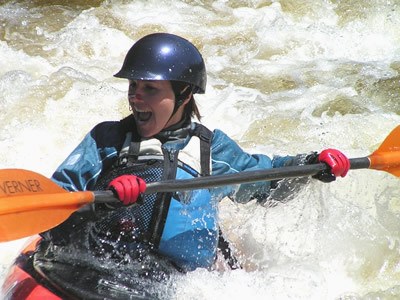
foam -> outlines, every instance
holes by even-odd
[[[4,36],[0,42],[0,152],[0,168],[15,167],[29,169],[49,176],[94,125],[105,120],[117,120],[129,114],[126,96],[127,83],[112,76],[121,66],[125,53],[134,41],[146,34],[156,31],[167,31],[179,34],[193,41],[203,53],[208,71],[207,94],[196,96],[206,126],[223,129],[251,153],[294,154],[335,147],[354,157],[366,156],[376,149],[386,136],[400,121],[399,113],[385,104],[397,95],[396,87],[384,80],[396,80],[399,49],[398,8],[375,1],[369,6],[363,1],[341,2],[334,5],[325,1],[275,1],[271,4],[261,1],[220,1],[184,2],[156,1],[104,1],[100,6],[87,9],[76,7],[16,7],[11,18],[8,5],[0,6],[0,15],[5,16]],[[220,273],[197,270],[175,284],[178,291],[177,299],[231,299],[239,296],[255,299],[332,299],[370,295],[386,296],[396,292],[398,273],[396,265],[398,234],[397,178],[379,171],[357,170],[329,185],[313,182],[287,203],[267,208],[251,203],[244,205],[225,203],[221,205],[222,223],[246,270]],[[7,268],[20,249],[22,241],[0,244],[0,282],[4,279]]]

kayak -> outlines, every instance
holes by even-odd
[[[97,260],[92,261],[85,258],[86,263],[80,263],[78,259],[71,259],[72,263],[60,260],[54,260],[53,257],[57,257],[56,251],[48,257],[49,248],[40,237],[35,237],[15,260],[7,275],[0,292],[0,299],[16,300],[25,299],[29,300],[44,299],[50,300],[67,299],[150,299],[169,298],[172,291],[171,281],[167,281],[170,266],[155,256],[147,254],[145,258],[140,260],[140,269],[132,260],[128,264],[122,265],[120,261],[111,268],[110,259],[106,262]],[[165,271],[160,277],[160,270]]]
[[[38,242],[39,242],[39,238],[35,238],[22,252],[11,267],[0,292],[1,299],[28,299],[26,300],[40,299],[57,300],[62,298],[45,286],[45,284],[40,281],[40,276],[32,268],[30,263],[32,254],[35,249]]]

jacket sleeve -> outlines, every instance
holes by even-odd
[[[248,171],[272,168],[272,161],[268,156],[259,154],[249,154],[243,151],[236,142],[235,142],[220,130],[215,130],[214,132],[211,149],[212,169],[212,174],[215,175],[230,174],[244,171]],[[264,198],[269,192],[270,186],[270,182],[260,182],[256,183],[250,183],[233,186],[228,186],[220,188],[216,188],[212,190],[214,197],[221,199],[226,196],[231,198],[238,202],[246,202],[256,198]]]
[[[52,176],[53,181],[65,189],[71,191],[80,191],[93,189],[98,177],[104,168],[109,167],[118,155],[118,149],[121,144],[121,135],[118,130],[118,122],[103,122],[94,127],[84,138],[81,142],[56,170]]]
[[[226,134],[219,130],[215,130],[213,137],[211,149],[212,163],[212,175],[230,174],[245,171],[250,171],[296,165],[300,165],[305,163],[306,154],[292,156],[274,156],[273,159],[265,155],[259,154],[250,154],[243,151],[236,142],[229,138]],[[295,191],[294,186],[298,186],[298,183],[304,183],[308,181],[307,177],[299,179],[295,179],[257,182],[225,187],[221,188],[216,188],[212,190],[214,197],[221,199],[227,196],[238,202],[244,203],[256,198],[260,202],[264,202],[270,196],[275,199],[280,201],[289,197]]]

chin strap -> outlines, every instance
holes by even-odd
[[[168,123],[173,117],[183,103],[189,96],[193,97],[194,86],[189,84],[188,84],[184,86],[179,90],[178,89],[178,85],[176,85],[172,84],[172,88],[174,92],[175,98],[175,103],[173,111],[170,117],[166,123]],[[184,115],[181,122],[179,122],[179,125],[182,121],[184,122],[189,118],[190,120],[190,115],[189,117],[185,115]]]
[[[170,118],[171,119],[183,103],[193,92],[193,86],[191,85],[187,85],[180,91],[174,91],[175,93],[175,104],[173,112]]]

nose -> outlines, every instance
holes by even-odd
[[[136,93],[130,93],[128,94],[128,98],[129,102],[132,102],[143,101],[143,99],[141,95],[139,93],[135,92]]]

